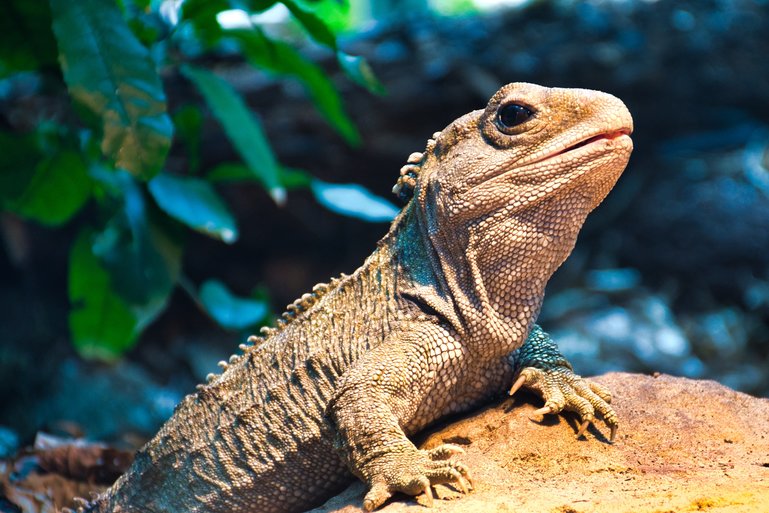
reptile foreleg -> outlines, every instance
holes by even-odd
[[[345,373],[337,391],[327,410],[327,415],[337,431],[337,448],[352,472],[370,487],[364,499],[364,507],[368,512],[376,509],[396,491],[414,495],[424,492],[429,503],[433,502],[431,485],[449,482],[456,484],[465,493],[471,486],[466,467],[451,457],[463,451],[458,447],[445,444],[429,451],[417,449],[407,437],[402,426],[414,421],[424,400],[430,401],[429,390],[436,381],[451,380],[450,376],[441,370],[452,369],[462,357],[458,349],[439,349],[451,347],[450,336],[442,327],[428,323],[412,331],[395,331],[379,346],[370,352]]]
[[[595,420],[596,411],[600,414],[610,429],[610,440],[614,440],[618,426],[618,416],[610,405],[611,393],[599,384],[583,378],[574,373],[571,365],[560,352],[552,338],[537,325],[534,325],[524,345],[510,355],[509,360],[512,366],[516,379],[509,393],[513,395],[522,386],[530,388],[540,394],[545,401],[545,405],[533,413],[536,421],[546,414],[556,414],[564,410],[573,411],[580,415],[581,423],[576,435],[578,439]]]

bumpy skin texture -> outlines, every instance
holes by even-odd
[[[576,89],[551,89],[520,83],[506,85],[492,97],[485,109],[465,114],[431,139],[424,153],[411,154],[394,191],[409,201],[371,257],[353,274],[319,286],[292,305],[277,329],[270,330],[223,366],[225,371],[185,399],[157,435],[139,452],[133,466],[112,488],[82,509],[103,512],[298,512],[318,504],[357,476],[370,486],[363,507],[373,511],[396,491],[432,498],[431,485],[449,481],[465,492],[473,486],[456,447],[448,445],[429,451],[418,450],[407,437],[447,414],[464,411],[498,394],[524,385],[542,393],[546,403],[539,414],[577,411],[584,421],[580,435],[598,413],[615,433],[617,422],[608,391],[575,375],[550,338],[535,324],[548,278],[570,253],[586,215],[602,201],[623,171],[631,152],[632,118],[621,101],[605,93]]]

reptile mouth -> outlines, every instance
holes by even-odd
[[[545,155],[530,161],[519,164],[519,167],[528,167],[549,160],[557,158],[603,140],[614,140],[631,134],[632,130],[627,128],[614,130],[591,136],[574,143],[564,148]]]
[[[577,150],[590,144],[596,142],[603,140],[613,140],[623,136],[629,136],[631,132],[629,129],[622,129],[614,131],[599,134],[580,141],[562,150],[545,157],[540,160],[546,160],[555,157]]]

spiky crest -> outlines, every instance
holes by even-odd
[[[319,283],[315,285],[310,293],[306,293],[292,303],[286,306],[286,310],[278,319],[275,327],[264,326],[260,328],[260,335],[250,335],[245,343],[239,345],[239,349],[243,354],[232,354],[227,362],[223,360],[217,363],[224,373],[229,366],[238,362],[249,349],[260,346],[269,338],[279,333],[289,324],[313,306],[324,296],[338,287],[349,275],[343,273],[337,278],[332,278],[329,283]],[[215,382],[221,374],[209,373],[206,377],[206,383],[197,385],[195,390],[202,392]]]
[[[400,175],[392,191],[402,202],[407,203],[413,195],[414,188],[426,154],[434,150],[436,143],[435,139],[439,136],[441,132],[435,132],[432,137],[427,142],[425,152],[415,152],[409,155],[407,159],[407,164],[400,169]]]

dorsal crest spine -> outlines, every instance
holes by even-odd
[[[312,291],[304,294],[293,302],[288,305],[277,321],[276,327],[271,327],[265,326],[260,329],[261,336],[251,335],[248,339],[249,345],[258,346],[265,342],[266,340],[280,332],[289,324],[317,303],[320,299],[339,286],[340,282],[349,276],[345,274],[341,274],[339,278],[332,278],[329,283],[319,283],[312,287]]]
[[[314,305],[324,296],[338,287],[343,280],[349,276],[343,273],[337,278],[332,278],[329,283],[319,283],[315,285],[310,293],[306,293],[287,306],[285,311],[278,319],[275,327],[264,326],[260,328],[260,335],[249,335],[246,343],[242,343],[238,346],[244,355],[249,350],[260,346],[273,336],[277,335],[289,324]],[[208,389],[219,378],[220,374],[210,373],[206,376],[206,384],[197,384],[196,389],[199,393]],[[237,363],[242,359],[243,355],[233,354],[228,361],[221,361],[217,364],[222,369],[222,373],[228,369],[230,365]]]
[[[392,191],[403,203],[407,203],[413,196],[417,178],[420,172],[425,159],[425,156],[434,150],[436,143],[436,139],[441,133],[437,132],[427,141],[425,152],[415,152],[409,155],[407,162],[400,170],[400,175]]]

